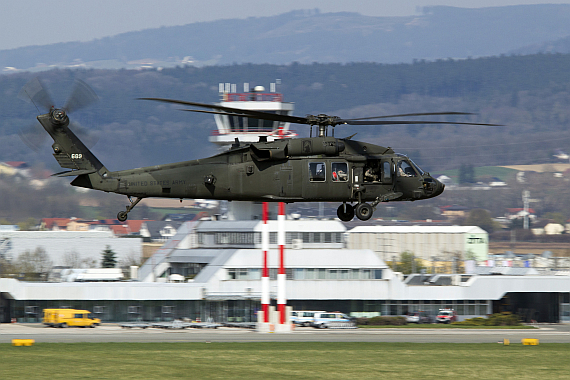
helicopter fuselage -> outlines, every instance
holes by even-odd
[[[406,157],[395,153],[389,148],[346,139],[339,139],[331,137],[315,137],[311,138],[288,139],[271,142],[261,142],[234,148],[209,158],[114,172],[98,178],[93,174],[80,175],[71,184],[135,197],[200,198],[243,201],[277,201],[288,202],[311,201],[364,202],[411,201],[429,198],[439,195],[443,190],[443,185],[421,170]],[[399,168],[404,165],[407,173]]]

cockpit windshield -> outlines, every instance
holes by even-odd
[[[425,173],[421,168],[410,159],[409,160],[411,164],[416,170],[419,174],[421,176],[423,176]]]

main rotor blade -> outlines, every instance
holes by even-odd
[[[171,99],[157,98],[138,98],[141,100],[148,100],[169,103],[191,106],[209,108],[221,111],[227,112],[230,114],[237,116],[252,116],[258,119],[265,119],[275,121],[280,121],[301,124],[308,124],[308,118],[285,115],[279,115],[261,111],[247,110],[216,105],[192,102]]]
[[[40,106],[47,112],[55,105],[49,94],[46,89],[37,77],[35,77],[26,83],[20,91],[17,97],[29,103],[33,103],[36,107]]]
[[[425,116],[448,115],[474,115],[474,113],[458,112],[434,112],[432,113],[413,113],[405,114],[387,115],[367,117],[360,118],[344,119],[342,120],[364,120],[384,118],[404,117],[417,116]]]
[[[372,120],[368,121],[354,120],[341,120],[341,124],[358,125],[407,125],[430,124],[437,124],[460,125],[485,126],[505,126],[503,125],[482,123],[456,122],[430,121],[388,121]]]
[[[288,118],[290,117],[286,115],[271,114],[265,112],[263,117],[258,117],[251,114],[239,113],[235,113],[216,111],[199,110],[189,109],[183,109],[180,111],[194,112],[211,114],[215,114],[231,116],[246,117],[250,118],[267,120],[271,121],[288,122],[292,122]]]
[[[78,79],[76,79],[74,83],[73,89],[63,108],[69,113],[86,107],[100,100],[91,87],[84,82]]]

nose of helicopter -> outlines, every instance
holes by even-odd
[[[428,175],[426,175],[423,179],[424,196],[422,197],[425,199],[436,197],[443,193],[445,185],[436,179]]]
[[[434,180],[436,184],[436,187],[432,195],[432,197],[436,197],[443,193],[445,186],[443,183],[435,179]]]

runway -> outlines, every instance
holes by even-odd
[[[524,338],[536,338],[542,343],[570,343],[570,325],[547,325],[531,330],[452,329],[366,329],[342,330],[324,330],[309,328],[298,328],[289,333],[259,333],[253,330],[237,329],[233,328],[168,330],[151,328],[145,329],[123,329],[115,324],[105,324],[96,328],[51,328],[38,324],[0,324],[0,343],[10,343],[12,339],[34,339],[36,343],[123,342],[141,343],[146,342],[402,342],[425,343],[495,343],[506,338],[512,343],[519,343]]]

